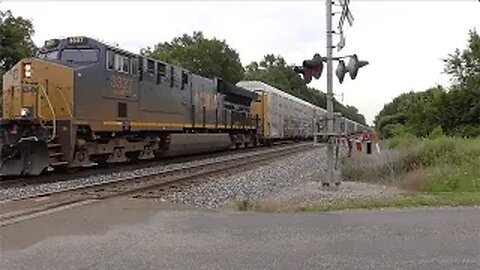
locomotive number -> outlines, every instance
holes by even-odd
[[[111,81],[110,85],[112,89],[114,94],[120,96],[130,96],[132,92],[132,86],[133,80],[129,78],[120,76],[115,75],[111,77]]]
[[[85,37],[81,37],[77,36],[78,37],[69,37],[67,40],[68,44],[71,45],[75,45],[82,44],[86,43],[87,39]]]

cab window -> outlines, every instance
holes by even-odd
[[[153,60],[147,59],[147,73],[154,74],[155,72],[155,62]]]
[[[122,65],[122,71],[125,73],[129,73],[130,64],[129,57],[121,57],[123,58]]]
[[[162,81],[166,76],[166,65],[162,63],[158,62],[157,63],[157,84],[160,84]]]
[[[118,72],[129,74],[130,72],[135,75],[138,68],[136,61],[128,56],[109,50],[107,50],[106,59],[107,69],[110,70],[114,70]]]
[[[122,71],[123,65],[123,57],[121,55],[117,54],[115,54],[114,61],[114,69],[117,71]]]
[[[130,72],[131,74],[136,75],[139,69],[138,65],[138,61],[140,61],[136,58],[130,58],[130,65],[131,63]]]
[[[45,52],[39,53],[38,56],[40,58],[53,60],[58,59],[58,51],[54,50],[56,51]]]
[[[98,60],[98,50],[94,49],[64,49],[61,53],[61,60],[68,62],[77,62],[75,63],[84,62],[97,62]]]
[[[113,70],[114,68],[114,60],[115,54],[111,51],[107,51],[107,58],[106,56],[107,62],[107,69]]]
[[[181,86],[181,90],[185,89],[185,87],[188,83],[188,74],[184,71],[182,71],[182,77]]]

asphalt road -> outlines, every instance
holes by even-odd
[[[1,228],[1,248],[0,269],[49,269],[272,269],[469,269],[480,270],[480,209],[469,208],[451,209],[366,211],[307,214],[274,214],[219,212],[176,209],[150,201],[117,199],[112,201],[84,206],[43,216],[14,225]]]

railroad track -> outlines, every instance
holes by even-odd
[[[171,164],[191,161],[208,158],[213,158],[229,154],[242,153],[256,151],[260,149],[264,149],[264,147],[260,146],[256,148],[248,148],[232,150],[227,150],[215,152],[165,158],[159,159],[138,161],[134,164],[130,163],[118,163],[108,164],[105,166],[94,166],[83,168],[67,168],[65,169],[47,173],[39,176],[6,177],[0,178],[0,185],[1,189],[20,188],[32,185],[44,184],[48,183],[66,181],[77,178],[88,177],[93,175],[113,173],[158,166],[162,166]],[[292,143],[287,141],[281,143],[285,144]],[[278,144],[274,144],[273,147],[278,147]],[[0,195],[0,201],[2,200]]]
[[[195,184],[196,180],[212,174],[221,173],[251,165],[262,163],[272,159],[312,148],[312,143],[301,143],[292,145],[280,146],[270,149],[264,149],[247,153],[235,154],[228,158],[219,158],[203,162],[187,162],[179,166],[159,171],[153,171],[141,174],[133,174],[120,178],[114,176],[106,181],[95,183],[87,183],[83,185],[73,186],[67,189],[59,189],[47,192],[41,192],[0,202],[0,227],[15,223],[44,214],[79,205],[91,203],[104,199],[120,196],[142,197],[149,193],[148,191],[153,189],[162,190],[166,192],[171,188],[178,189],[185,184]]]

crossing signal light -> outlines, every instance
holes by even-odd
[[[347,68],[351,78],[353,80],[355,79],[358,73],[358,70],[362,67],[368,65],[369,63],[368,61],[364,61],[358,60],[358,58],[356,54],[355,54],[350,57],[350,59],[349,63],[347,67]]]
[[[348,71],[346,65],[345,67],[345,62],[343,60],[339,60],[339,62],[338,66],[336,70],[336,74],[339,80],[340,84],[342,84],[345,76]]]
[[[343,83],[346,73],[349,73],[352,80],[353,80],[357,77],[358,71],[361,67],[368,65],[369,63],[368,61],[364,61],[358,60],[358,56],[355,54],[350,57],[350,59],[348,65],[346,66],[344,61],[340,59],[335,73],[340,83]]]
[[[323,60],[320,54],[316,53],[311,60],[304,60],[302,64],[302,66],[295,66],[294,69],[295,72],[303,75],[304,80],[307,84],[311,82],[312,78],[319,79],[321,76],[323,69]]]
[[[319,79],[321,76],[323,69],[323,59],[320,54],[316,53],[311,60],[304,60],[301,66],[295,66],[294,69],[295,72],[303,75],[303,79],[307,84],[311,82],[312,78]],[[348,65],[345,65],[345,62],[341,59],[335,58],[339,63],[335,72],[338,78],[340,83],[343,83],[346,73],[350,73],[350,77],[353,81],[357,76],[359,68],[366,66],[370,63],[367,61],[359,60],[357,55],[355,54],[350,57]]]
[[[319,79],[321,76],[323,69],[323,65],[322,56],[321,58],[320,54],[316,53],[312,59],[303,61],[303,67],[312,71],[312,74],[315,79]]]
[[[305,67],[299,66],[295,66],[294,69],[295,72],[303,75],[303,79],[307,84],[311,82],[313,73],[312,70],[306,69]]]

